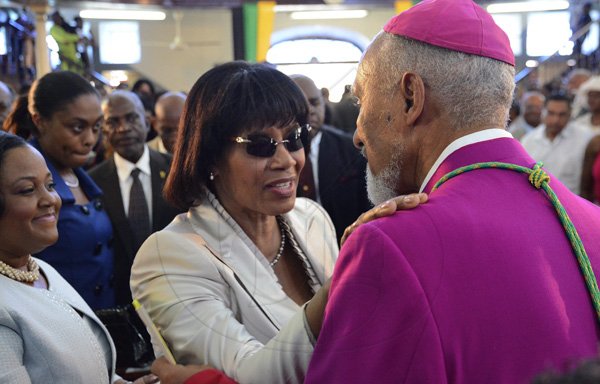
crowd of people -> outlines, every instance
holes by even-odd
[[[37,78],[26,95],[17,98],[0,86],[4,131],[0,139],[0,383],[86,382],[123,383],[133,360],[141,365],[135,383],[193,384],[272,383],[548,383],[580,377],[600,379],[595,370],[600,335],[600,293],[596,279],[600,262],[600,206],[600,97],[600,77],[579,71],[570,75],[564,93],[525,90],[515,106],[514,57],[507,37],[490,15],[471,0],[425,0],[391,19],[365,50],[354,83],[344,98],[359,115],[341,128],[323,91],[305,74],[287,76],[268,65],[237,61],[220,64],[200,76],[187,93],[169,91],[158,95],[151,81],[142,79],[129,90],[119,89],[103,96],[76,71],[56,71]],[[124,354],[122,334],[106,323],[105,312],[129,307],[135,298],[157,354],[144,362]]]

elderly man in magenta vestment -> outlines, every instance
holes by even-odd
[[[368,159],[368,188],[370,198],[376,205],[395,195],[422,190],[430,194],[429,203],[362,225],[346,240],[337,262],[323,324],[305,383],[526,383],[547,370],[559,370],[597,354],[599,341],[598,292],[594,274],[600,267],[600,209],[573,194],[552,175],[542,170],[505,128],[514,88],[514,58],[506,34],[496,25],[490,15],[470,0],[425,0],[390,20],[363,55],[353,89],[361,107],[354,142]]]

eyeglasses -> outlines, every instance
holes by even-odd
[[[246,144],[246,151],[249,155],[266,158],[271,157],[275,154],[278,144],[283,144],[289,152],[295,152],[307,146],[309,141],[309,133],[311,129],[310,125],[306,124],[307,125],[300,126],[283,140],[279,141],[264,135],[251,135],[247,138],[237,136],[231,140],[236,143],[241,144]]]

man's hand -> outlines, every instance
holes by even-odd
[[[344,243],[351,233],[362,224],[363,224],[381,217],[388,216],[399,210],[404,210],[411,209],[421,204],[425,203],[428,199],[428,195],[424,193],[417,193],[413,194],[397,196],[378,205],[366,212],[360,215],[358,219],[352,224],[346,228],[342,237],[340,245]]]

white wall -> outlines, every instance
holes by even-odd
[[[167,9],[167,18],[163,21],[139,21],[142,45],[142,61],[130,67],[165,89],[188,91],[200,75],[215,65],[232,60],[234,56],[232,15],[229,9],[212,9],[185,9],[181,25],[183,41],[190,45],[189,49],[181,50],[171,50],[168,46],[175,34],[175,25],[170,11]],[[288,13],[276,13],[273,32],[300,26],[330,26],[350,30],[363,35],[368,42],[394,14],[393,8],[374,8],[369,10],[369,14],[365,19],[301,21],[291,19]],[[61,12],[69,22],[78,13],[77,9],[61,8]],[[90,20],[92,33],[98,37],[98,21]],[[194,43],[202,44],[194,47]]]
[[[183,41],[189,46],[182,50],[171,50],[168,46],[173,40],[175,32],[175,26],[170,14],[164,22],[145,22],[140,25],[140,32],[142,44],[142,59],[140,63],[131,67],[159,84],[165,89],[187,91],[197,79],[202,74],[217,64],[223,63],[233,59],[233,36],[231,11],[223,9],[215,10],[185,10],[181,24]],[[153,46],[156,43],[165,44],[161,47]]]

